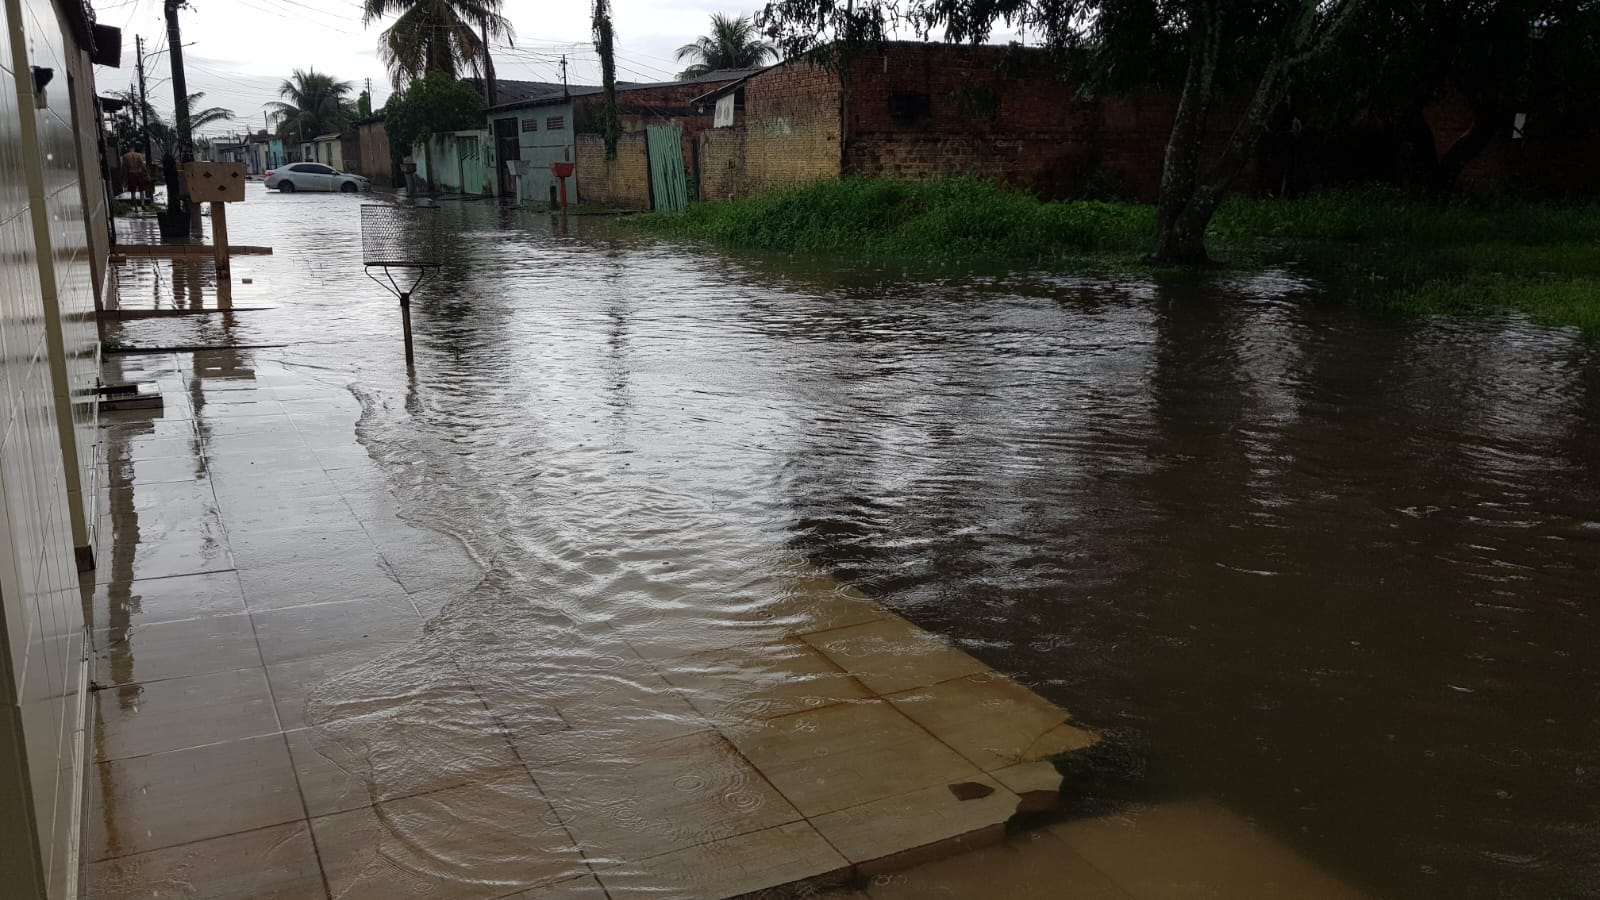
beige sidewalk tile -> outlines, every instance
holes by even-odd
[[[496,723],[475,697],[416,698],[399,707],[368,715],[343,718],[287,733],[295,770],[310,815],[317,816],[417,794],[498,780],[525,770]]]
[[[1022,763],[991,771],[989,775],[1021,799],[1020,812],[1046,812],[1057,808],[1061,802],[1062,775],[1050,761],[1036,761]]]
[[[304,813],[282,735],[276,734],[202,747],[173,751],[98,764],[89,773],[83,850],[86,861],[127,855],[303,819]]]
[[[1017,811],[1018,797],[988,777],[978,776],[967,781],[934,786],[813,817],[810,822],[842,854],[865,873],[898,867],[908,861],[920,862],[998,840],[1002,836],[1005,823]]]
[[[978,779],[980,771],[882,700],[832,706],[757,723],[731,732],[730,737],[749,760],[806,816],[812,817],[925,788]]]
[[[357,543],[358,551],[319,556],[281,559],[264,564],[246,565],[239,570],[248,608],[253,612],[349,601],[406,597],[404,589],[391,575],[374,549]]]
[[[772,599],[761,610],[788,635],[799,635],[833,630],[889,618],[894,616],[881,605],[854,588],[844,585],[827,575],[819,573],[786,580]]]
[[[611,900],[642,900],[646,898],[728,898],[809,879],[821,883],[844,880],[848,873],[848,863],[807,822],[799,821],[715,841],[694,845],[674,852],[599,869],[597,874]]]
[[[650,744],[632,744],[622,741],[594,745],[590,754],[553,764],[546,762],[549,757],[523,754],[524,761],[591,861],[600,866],[641,859],[798,820],[800,815],[726,740],[712,731]],[[581,734],[566,732],[544,737],[549,745],[584,740]]]
[[[92,629],[106,628],[116,624],[140,625],[246,612],[243,596],[236,571],[221,572],[124,582],[120,581],[96,586],[91,614],[86,624]]]
[[[661,664],[661,675],[680,690],[699,711],[712,719],[736,722],[780,716],[873,696],[862,684],[809,645],[791,638],[754,648],[707,652]]]
[[[280,721],[284,729],[296,729],[306,726],[305,714],[307,699],[312,691],[324,683],[338,678],[387,653],[402,649],[405,645],[378,643],[366,643],[333,653],[266,666],[266,672]]]
[[[899,693],[889,697],[896,707],[983,770],[990,771],[1022,762],[1039,760],[1092,745],[1096,739],[1092,734],[1067,724],[1068,713],[1006,676],[986,671]]]
[[[363,599],[251,612],[263,659],[270,665],[346,651],[359,647],[404,645],[416,640],[423,622],[402,594],[392,600]]]
[[[145,514],[114,513],[110,518],[111,530],[104,538],[115,543],[99,562],[95,577],[98,585],[124,579],[141,580],[233,570],[234,566],[220,518],[213,514],[201,514],[194,518],[171,517],[161,520]]]
[[[100,687],[150,681],[236,669],[259,668],[262,662],[249,616],[242,613],[103,630],[95,633],[94,682]]]
[[[103,761],[198,746],[277,732],[279,727],[263,668],[228,671],[104,689],[93,693],[95,724],[95,759]]]
[[[303,822],[276,826],[85,865],[81,887],[84,900],[149,900],[153,898],[179,897],[212,900],[326,900],[326,894],[309,828]]]
[[[426,897],[453,900],[488,900],[547,885],[560,885],[591,873],[540,791],[525,776],[392,801],[311,820],[332,894],[342,900],[389,900]]]
[[[816,647],[846,671],[854,675],[876,693],[886,695],[988,670],[982,663],[936,636],[898,617],[893,617],[834,630],[805,635],[801,638]]]
[[[592,874],[505,895],[499,900],[609,900],[608,896],[598,880]]]

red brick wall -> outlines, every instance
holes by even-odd
[[[650,184],[646,137],[643,132],[631,132],[620,135],[616,160],[605,160],[604,140],[596,134],[577,134],[576,139],[576,164],[574,172],[581,202],[623,209],[650,209]]]
[[[849,173],[911,178],[969,174],[991,177],[1051,200],[1077,196],[1096,177],[1131,197],[1154,201],[1158,191],[1166,143],[1177,104],[1174,96],[1133,94],[1093,100],[1080,97],[1077,86],[1059,80],[1057,67],[1040,51],[1005,47],[896,43],[855,62],[851,70],[845,166]],[[1208,138],[1208,157],[1215,160],[1231,131],[1238,106],[1214,114]],[[895,94],[926,96],[929,116],[914,122],[896,118],[891,109]],[[1242,178],[1246,187],[1255,183],[1253,171]]]
[[[1097,122],[1093,105],[1079,99],[1073,87],[1058,80],[1036,52],[1015,52],[1008,48],[895,43],[855,61],[850,68],[845,164],[848,173],[910,178],[963,174],[988,176],[1047,197],[1066,197],[1076,192],[1092,167]],[[925,102],[927,107],[897,116],[894,109],[897,99]]]
[[[721,200],[745,195],[745,130],[741,128],[722,128],[705,130],[699,134],[699,200]]]
[[[778,186],[838,177],[841,171],[840,130],[840,82],[835,73],[801,62],[775,69],[746,81],[744,88],[744,163],[741,178],[745,191],[756,192]]]

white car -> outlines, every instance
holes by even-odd
[[[323,164],[308,162],[292,163],[265,173],[265,187],[285,193],[300,191],[321,191],[351,193],[370,191],[372,186],[367,178],[355,174],[343,173]]]

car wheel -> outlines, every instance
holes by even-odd
[[[355,183],[346,181],[342,184],[340,190],[341,193],[354,193],[358,190]]]
[[[296,191],[293,183],[285,180],[278,183],[278,190],[282,193],[292,193]]]

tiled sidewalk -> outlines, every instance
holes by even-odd
[[[1045,758],[1092,742],[1058,708],[865,598],[798,567],[775,602],[771,620],[717,651],[681,652],[638,635],[584,632],[560,649],[506,657],[472,652],[524,622],[475,620],[450,603],[514,591],[445,536],[408,525],[354,430],[360,406],[338,379],[312,377],[265,350],[113,357],[123,380],[157,380],[168,403],[162,414],[109,414],[105,538],[90,619],[95,641],[95,759],[85,837],[86,897],[257,898],[727,897],[769,888],[874,875],[996,840],[1017,810],[1049,801],[1059,781]]]

